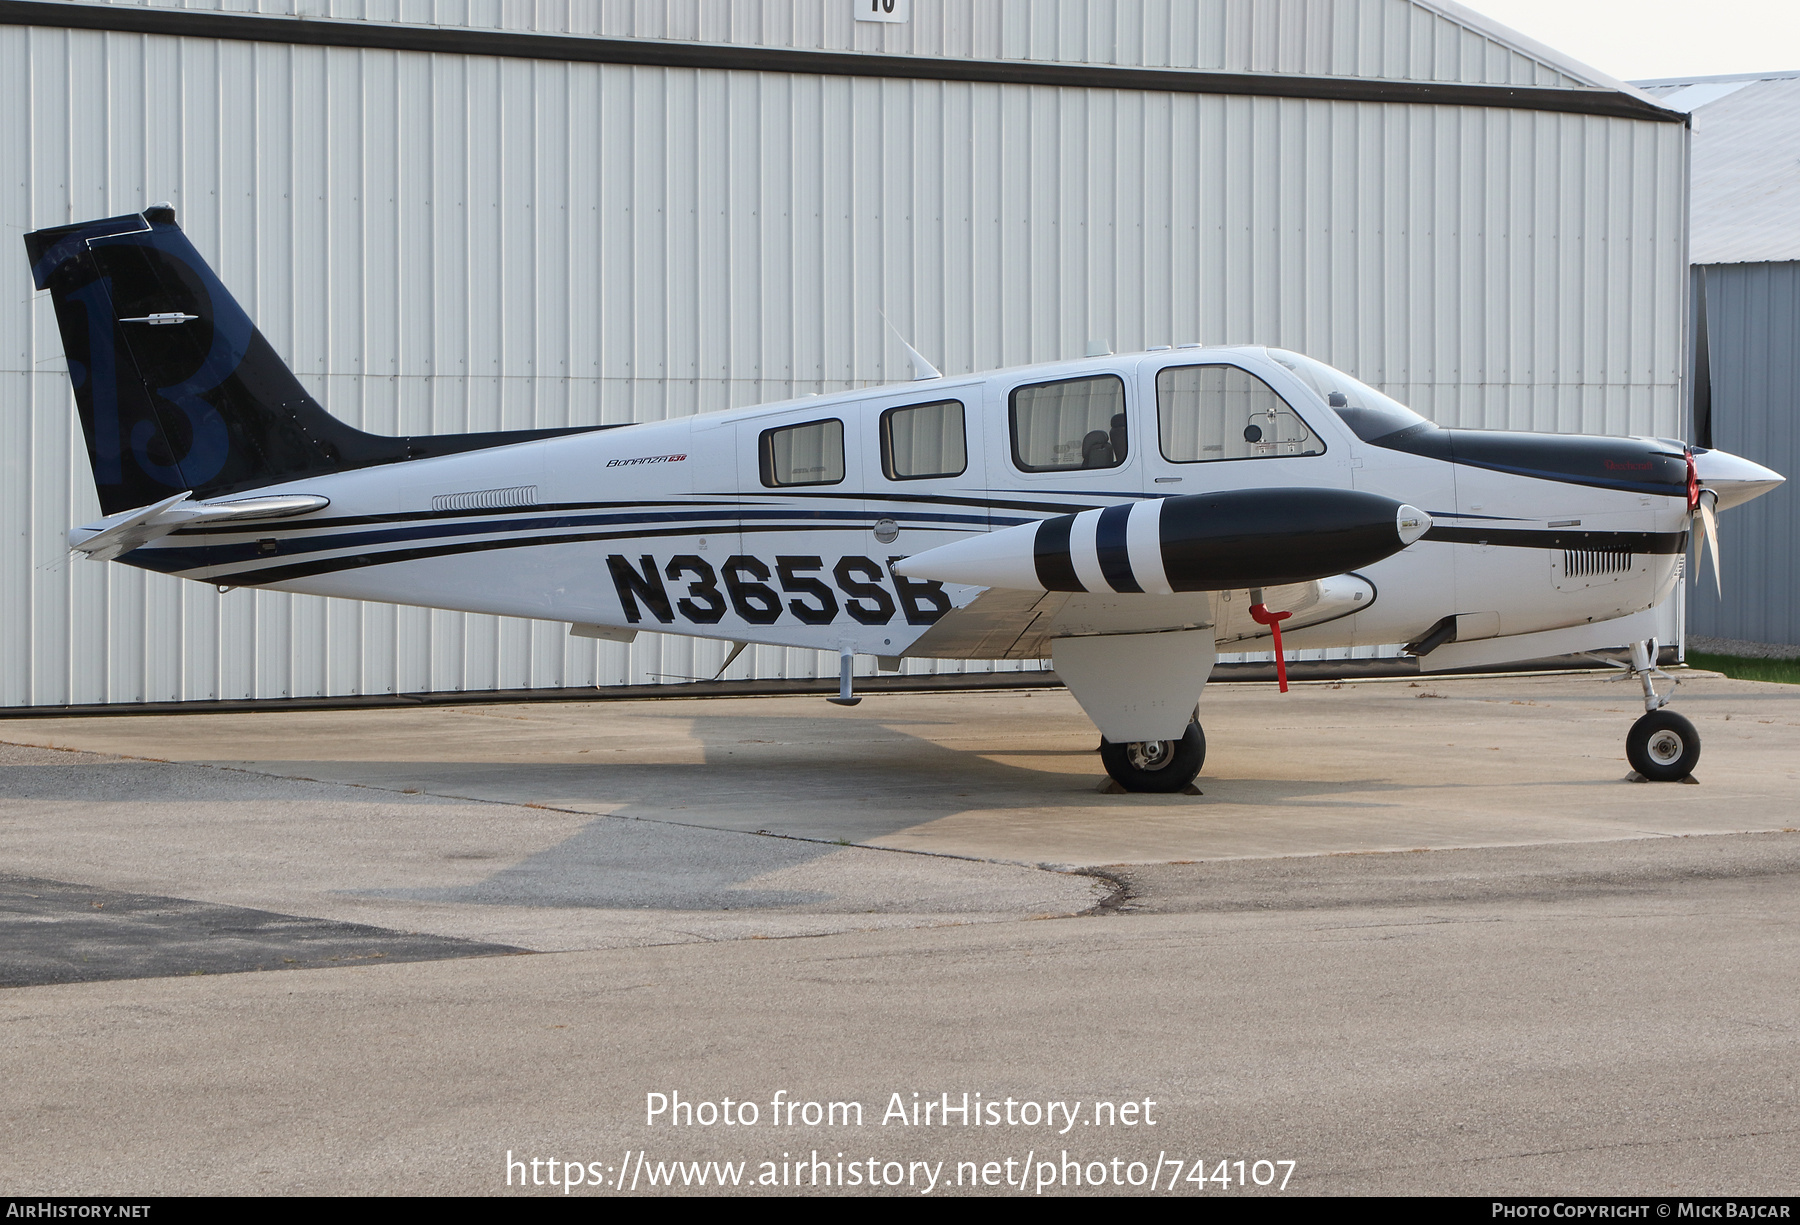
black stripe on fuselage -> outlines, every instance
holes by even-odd
[[[1685,553],[1688,540],[1687,532],[1670,533],[1508,529],[1487,527],[1449,527],[1433,525],[1422,539],[1439,542],[1537,549],[1562,549],[1661,555]]]
[[[300,522],[269,519],[178,528],[170,536],[267,535],[273,531],[302,529],[310,531],[372,525],[429,523],[478,518],[501,519],[512,517],[617,512],[651,509],[723,508],[734,511],[740,504],[737,500],[664,499],[652,500],[535,504],[501,507],[409,511],[310,519]]]
[[[578,533],[554,536],[506,537],[361,553],[251,570],[218,573],[204,577],[204,581],[221,582],[244,586],[265,585],[353,569],[476,552],[586,542],[691,536],[697,534],[691,524],[659,528],[636,527],[617,531]],[[746,534],[784,532],[789,533],[843,531],[843,525],[804,523],[800,524],[747,524],[730,530]],[[158,550],[146,549],[127,554],[122,560],[153,570],[139,554],[154,555]],[[179,575],[190,569],[205,569],[203,565],[167,571]]]
[[[917,503],[998,511],[1019,511],[1050,515],[1074,513],[1095,508],[1087,503],[995,500],[967,497],[858,493],[811,493],[783,491],[763,502],[747,502],[729,495],[701,495],[692,499],[678,499],[536,504],[525,506],[466,509],[424,510],[310,519],[302,523],[266,520],[178,528],[171,537],[226,536],[267,537],[273,533],[303,529],[309,532],[361,526],[396,524],[422,524],[479,518],[496,520],[592,513],[614,513],[646,509],[723,508],[737,513],[790,513],[803,516],[812,512],[780,505],[786,500],[800,498],[835,500],[857,503],[872,501]],[[872,522],[884,512],[871,510],[846,513],[867,514]],[[1008,526],[1029,520],[1001,521],[997,525]],[[1140,498],[1145,495],[1105,494],[1109,496]]]
[[[159,547],[129,559],[131,564],[172,573],[296,555],[360,549],[372,555],[379,546],[398,545],[436,538],[525,534],[526,543],[570,537],[554,535],[578,528],[615,527],[628,524],[687,523],[698,535],[737,531],[743,523],[796,521],[829,521],[850,530],[872,527],[876,519],[866,508],[816,509],[759,506],[730,506],[675,503],[656,511],[520,516],[467,523],[427,519],[390,526],[385,530],[328,532],[323,529],[341,526],[338,522],[308,524],[299,532],[266,522],[236,528],[225,542],[181,547]],[[917,530],[981,530],[994,522],[989,517],[894,510],[902,525]],[[1030,520],[1000,519],[999,525],[1010,526]],[[222,534],[199,532],[202,537]]]
[[[1162,498],[1173,495],[1124,490],[1096,490],[1067,495],[1087,499],[1079,502],[1031,500],[990,496],[997,491],[980,491],[980,495],[924,494],[902,494],[883,489],[847,492],[813,492],[784,489],[763,494],[746,492],[738,495],[709,493],[696,496],[742,498],[761,496],[772,498],[826,498],[886,502],[918,502],[949,505],[962,505],[986,509],[1030,511],[1053,515],[1075,513],[1098,508],[1093,498],[1142,500],[1148,497]],[[1054,490],[1048,496],[1057,496]]]

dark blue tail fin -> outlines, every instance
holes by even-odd
[[[158,206],[137,214],[36,231],[25,236],[35,284],[52,295],[102,508],[106,515],[147,505],[184,490],[200,499],[318,474],[458,452],[573,432],[569,429],[390,438],[363,433],[332,417],[311,398],[176,225],[172,208]]]

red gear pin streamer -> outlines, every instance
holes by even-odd
[[[1264,603],[1257,603],[1250,606],[1251,617],[1258,623],[1270,627],[1273,633],[1276,667],[1280,692],[1287,692],[1288,686],[1280,623],[1292,615],[1291,611],[1271,612]]]

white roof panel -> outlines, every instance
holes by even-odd
[[[1748,80],[1735,80],[1719,82],[1700,82],[1651,91],[1663,105],[1690,114],[1701,107],[1717,101],[1756,82]]]

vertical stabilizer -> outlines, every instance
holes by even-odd
[[[308,394],[177,226],[172,207],[158,205],[140,213],[36,231],[25,236],[35,284],[52,295],[102,509],[108,515],[152,504],[181,491],[202,498],[324,473],[536,439],[570,430],[523,431],[402,438],[365,434],[332,417]]]

